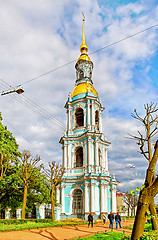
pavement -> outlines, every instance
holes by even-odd
[[[109,228],[109,222],[106,222],[104,226],[102,223],[100,223],[94,224],[93,228],[89,227],[88,229],[88,225],[84,225],[70,226],[57,227],[37,229],[18,231],[4,232],[0,232],[0,240],[68,240],[78,238],[89,237],[95,234],[108,231],[112,231]],[[135,220],[128,220],[121,222],[123,228],[115,230],[115,221],[114,223],[114,227],[113,231],[118,232],[127,233],[131,233],[131,230],[127,229],[125,229],[125,226],[133,225],[134,221]]]

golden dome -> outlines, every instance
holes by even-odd
[[[77,85],[74,89],[72,93],[72,97],[71,95],[72,98],[77,95],[89,92],[89,93],[93,93],[97,98],[98,96],[98,95],[95,89],[92,84],[85,82],[83,83],[81,83]]]

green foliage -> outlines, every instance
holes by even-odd
[[[29,221],[26,219],[10,219],[4,220],[6,219],[0,219],[0,226],[1,224],[8,225],[15,224],[16,225],[26,223]]]
[[[145,188],[145,187],[144,183],[141,187],[142,188],[136,187],[136,189],[134,190],[129,189],[128,193],[135,195],[139,193],[139,192]]]
[[[22,207],[23,195],[24,187],[25,183],[23,178],[24,172],[24,165],[20,161],[20,157],[22,160],[22,154],[18,150],[18,145],[16,142],[16,140],[8,130],[6,126],[3,126],[1,112],[0,115],[0,212],[5,210],[4,209],[8,207],[12,209],[12,216],[15,216],[15,212],[17,207]],[[33,210],[35,207],[34,203],[50,203],[50,187],[48,182],[44,174],[42,174],[40,168],[35,167],[35,162],[31,162],[33,159],[31,159],[27,166],[27,174],[30,169],[30,176],[27,182],[28,189],[28,193],[27,198],[28,199],[26,209]],[[31,167],[31,163],[32,163],[33,167]],[[29,152],[25,151],[26,153]],[[37,160],[38,163],[38,157]]]
[[[0,181],[0,202],[2,205],[2,210],[6,209],[4,208],[10,207],[12,210],[13,215],[15,216],[16,207],[17,208],[22,207],[23,195],[23,190],[24,186],[22,181],[21,178],[21,171],[22,169],[20,165],[16,166],[9,166],[2,181]],[[41,173],[39,168],[35,168],[34,171],[36,177],[36,181],[32,181],[32,183],[30,179],[30,185],[28,189],[28,199],[26,209],[26,213],[28,209],[30,211],[35,208],[35,203],[40,203],[38,204],[45,203],[50,203],[50,192],[46,177]]]
[[[34,209],[35,205],[35,203],[40,203],[38,204],[45,203],[50,203],[50,191],[48,182],[44,174],[41,173],[40,168],[36,167],[37,168],[32,169],[33,174],[31,178],[29,179],[28,184],[27,204],[29,211]],[[20,169],[19,173],[20,177],[22,174],[21,169],[21,165],[19,169]],[[21,183],[23,187],[23,182],[21,182]]]
[[[152,230],[152,226],[151,222],[148,222],[145,224],[144,231],[151,231]],[[129,225],[131,226],[126,226],[127,229],[133,229],[133,225]]]
[[[17,168],[16,166],[12,166],[10,165],[6,171],[5,175],[1,181],[0,182],[0,202],[2,205],[2,210],[3,210],[8,207],[11,207],[14,212],[16,208],[19,207],[22,200],[22,192],[21,181],[19,176],[17,173]]]
[[[0,172],[1,174],[3,170],[4,172],[4,167],[6,167],[10,162],[14,162],[17,161],[17,157],[21,155],[21,154],[18,150],[18,144],[16,143],[16,139],[11,135],[13,134],[8,131],[6,126],[3,126],[2,122],[1,112],[0,114],[0,158],[2,162],[1,163],[0,168]]]
[[[158,205],[156,205],[156,211],[158,215]]]
[[[157,240],[158,238],[158,231],[156,230],[152,230],[154,231],[147,232],[146,231],[140,239],[141,240]]]

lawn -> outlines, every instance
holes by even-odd
[[[104,239],[115,240],[129,240],[131,239],[131,235],[127,234],[112,232],[108,232],[106,233],[96,234],[96,235],[89,237],[81,239],[84,240],[94,240],[98,239],[100,240]],[[145,230],[144,234],[141,239],[144,240],[157,240],[158,238],[158,231],[151,231],[152,227],[151,223],[146,223],[145,226]],[[134,227],[132,226],[127,226],[126,228],[132,229]],[[77,240],[79,240],[78,238]]]
[[[0,232],[9,231],[27,230],[28,229],[35,229],[49,227],[57,227],[69,225],[80,225],[87,224],[86,222],[80,221],[53,221],[52,219],[36,220],[38,219],[34,220],[31,221],[26,219],[27,220],[1,220],[0,218]]]
[[[97,240],[95,239],[99,240],[97,239],[101,240],[103,239],[107,240],[105,239],[109,240],[107,239],[112,240],[118,240],[125,239],[124,237],[125,237],[125,234],[121,233],[112,232],[108,232],[106,233],[96,234],[96,235],[86,238],[82,238],[82,240]],[[126,238],[126,239],[130,239],[131,238]],[[129,234],[128,236],[130,236]],[[77,240],[79,240],[78,238]]]
[[[146,223],[145,226],[144,231],[151,231],[152,229],[152,224],[150,223]],[[131,229],[133,229],[133,225],[129,225],[131,226],[127,226],[126,228]]]

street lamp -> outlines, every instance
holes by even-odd
[[[19,85],[15,88],[10,90],[4,91],[0,94],[3,95],[9,94],[15,92],[19,94],[22,94],[24,91],[23,87],[20,85]]]

